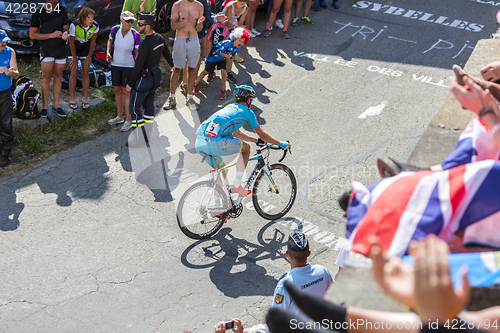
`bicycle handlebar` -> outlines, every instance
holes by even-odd
[[[258,140],[256,143],[257,147],[258,146],[263,148],[259,149],[261,151],[264,149],[268,149],[277,150],[282,149],[277,146],[267,143],[261,139],[259,137]],[[282,157],[278,160],[278,162],[282,162],[286,156],[289,150],[291,154],[291,145],[288,149],[284,150]],[[288,139],[287,142],[289,142]]]

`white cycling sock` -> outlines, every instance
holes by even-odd
[[[236,171],[236,176],[234,184],[234,188],[235,186],[236,188],[240,186],[241,184],[243,173],[244,172]]]

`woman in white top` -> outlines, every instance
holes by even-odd
[[[107,122],[111,125],[124,123],[120,130],[124,132],[131,129],[131,116],[129,112],[129,105],[130,93],[126,89],[127,84],[135,64],[135,60],[138,54],[138,48],[141,41],[140,35],[132,26],[136,19],[133,13],[126,11],[121,14],[120,25],[115,26],[111,29],[107,45],[107,54],[108,60],[111,64],[111,71],[112,83],[115,93],[115,97],[117,109],[117,116]],[[126,118],[124,121],[123,112],[125,106]]]

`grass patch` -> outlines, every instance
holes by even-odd
[[[36,126],[32,123],[28,121],[19,122],[14,124],[14,142],[11,154],[11,165],[4,168],[0,169],[0,176],[6,176],[30,166],[57,153],[71,148],[82,142],[95,139],[104,134],[113,130],[113,128],[107,124],[107,120],[116,116],[116,106],[112,87],[105,87],[100,89],[103,94],[106,101],[96,106],[92,106],[88,109],[72,113],[63,119],[54,117],[50,123]]]
[[[104,103],[71,113],[65,118],[53,118],[51,123],[38,125],[33,121],[22,121],[14,123],[14,142],[10,157],[12,163],[8,166],[0,169],[0,176],[7,176],[31,166],[49,157],[62,151],[67,150],[83,142],[95,139],[104,134],[112,131],[113,127],[108,125],[107,121],[116,116],[116,108],[114,91],[112,87],[105,87],[89,90],[89,99],[96,98],[106,99]],[[17,55],[17,61],[20,74],[29,77],[33,82],[34,86],[41,94],[41,68],[38,56],[29,56]],[[156,96],[169,90],[170,69],[166,61],[162,58],[160,65],[162,72],[162,82],[156,92]],[[69,102],[69,93],[68,89],[62,89],[60,103]],[[173,42],[167,38],[174,36],[171,30],[164,35],[171,50]],[[106,47],[107,37],[97,39],[97,45]],[[77,102],[81,97],[81,93],[77,91],[76,96]],[[50,106],[52,95],[51,90],[49,100]]]

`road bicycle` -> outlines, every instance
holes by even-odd
[[[231,191],[222,172],[236,165],[235,162],[220,168],[211,171],[209,180],[204,180],[196,183],[189,187],[180,199],[177,209],[177,222],[182,232],[187,236],[193,239],[205,239],[215,235],[229,218],[237,218],[243,213],[242,199],[246,197]],[[266,220],[275,220],[281,218],[291,209],[295,200],[297,191],[296,179],[291,169],[282,163],[289,149],[284,151],[282,156],[276,164],[269,164],[270,150],[279,150],[280,148],[259,140],[256,154],[248,159],[251,161],[257,161],[256,165],[244,187],[248,190],[252,187],[252,198],[253,206],[258,214]],[[205,154],[202,161],[209,157],[214,158],[217,165],[219,164],[214,156]]]

